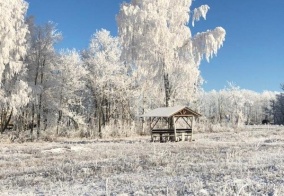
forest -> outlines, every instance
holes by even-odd
[[[23,0],[1,1],[0,24],[0,131],[2,135],[12,134],[14,140],[20,137],[31,140],[49,135],[67,137],[88,137],[92,138],[123,137],[143,134],[142,129],[145,123],[138,116],[154,108],[181,105],[187,106],[199,112],[203,117],[197,122],[201,128],[206,129],[210,125],[228,126],[235,128],[245,125],[261,124],[265,120],[275,124],[284,124],[284,93],[265,91],[261,93],[243,89],[232,83],[228,83],[222,90],[205,92],[202,88],[203,80],[199,67],[203,60],[208,61],[215,56],[225,41],[226,31],[221,27],[192,35],[191,30],[196,22],[205,18],[210,6],[205,5],[190,10],[192,0],[158,1],[145,0],[122,4],[116,19],[118,27],[118,36],[112,36],[108,30],[103,29],[95,31],[89,42],[89,47],[81,51],[66,49],[56,50],[55,45],[62,40],[63,36],[52,21],[42,25],[36,25],[34,16],[27,16],[28,3]]]

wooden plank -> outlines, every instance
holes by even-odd
[[[174,129],[153,129],[152,132],[155,133],[174,133]],[[192,131],[192,129],[176,129],[176,132],[179,133],[191,133]]]
[[[176,125],[175,118],[176,117],[173,117],[173,121],[174,131],[174,140],[177,141]]]
[[[152,134],[174,134],[174,130],[152,130]]]
[[[193,115],[180,115],[179,116],[178,114],[173,116],[177,117],[193,117]]]
[[[179,133],[192,133],[192,129],[177,129],[175,130]]]
[[[193,117],[191,121],[192,129],[194,127],[195,121],[195,117]],[[192,143],[193,139],[193,132],[192,130],[190,142],[191,141]]]
[[[185,118],[183,116],[182,118],[185,122],[191,129],[192,125],[193,124],[190,125],[187,120],[183,119]]]
[[[175,121],[176,123],[180,117],[178,116]]]
[[[157,120],[156,118],[155,116],[151,122],[151,125],[150,126],[151,130],[154,129],[154,128],[161,118],[157,118]],[[154,121],[154,124],[151,128],[151,126]],[[156,120],[155,122],[155,118]]]

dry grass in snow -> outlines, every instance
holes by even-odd
[[[268,130],[195,134],[195,142],[161,143],[149,143],[149,137],[132,139],[89,141],[71,141],[65,142],[12,144],[4,143],[0,144],[0,195],[270,195],[284,195],[284,129]]]

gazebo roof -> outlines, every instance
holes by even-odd
[[[185,106],[175,106],[173,107],[165,107],[157,108],[148,112],[148,113],[142,115],[139,117],[164,117],[169,118],[175,116],[190,116],[199,117],[202,115],[198,113]]]

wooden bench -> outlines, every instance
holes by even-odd
[[[6,128],[8,130],[12,130],[14,126],[14,124],[9,123]],[[0,123],[1,128],[2,126],[2,124]]]
[[[175,134],[174,133],[174,129],[153,129],[151,133],[151,135],[152,141],[156,141],[157,136],[159,137],[159,141],[162,142],[166,142],[174,139]],[[186,136],[187,138],[188,140],[190,136],[191,138],[192,136],[192,129],[176,129],[176,135],[178,140],[184,140]]]
[[[8,124],[7,127],[8,131],[9,130],[13,129],[14,125],[12,124]]]

